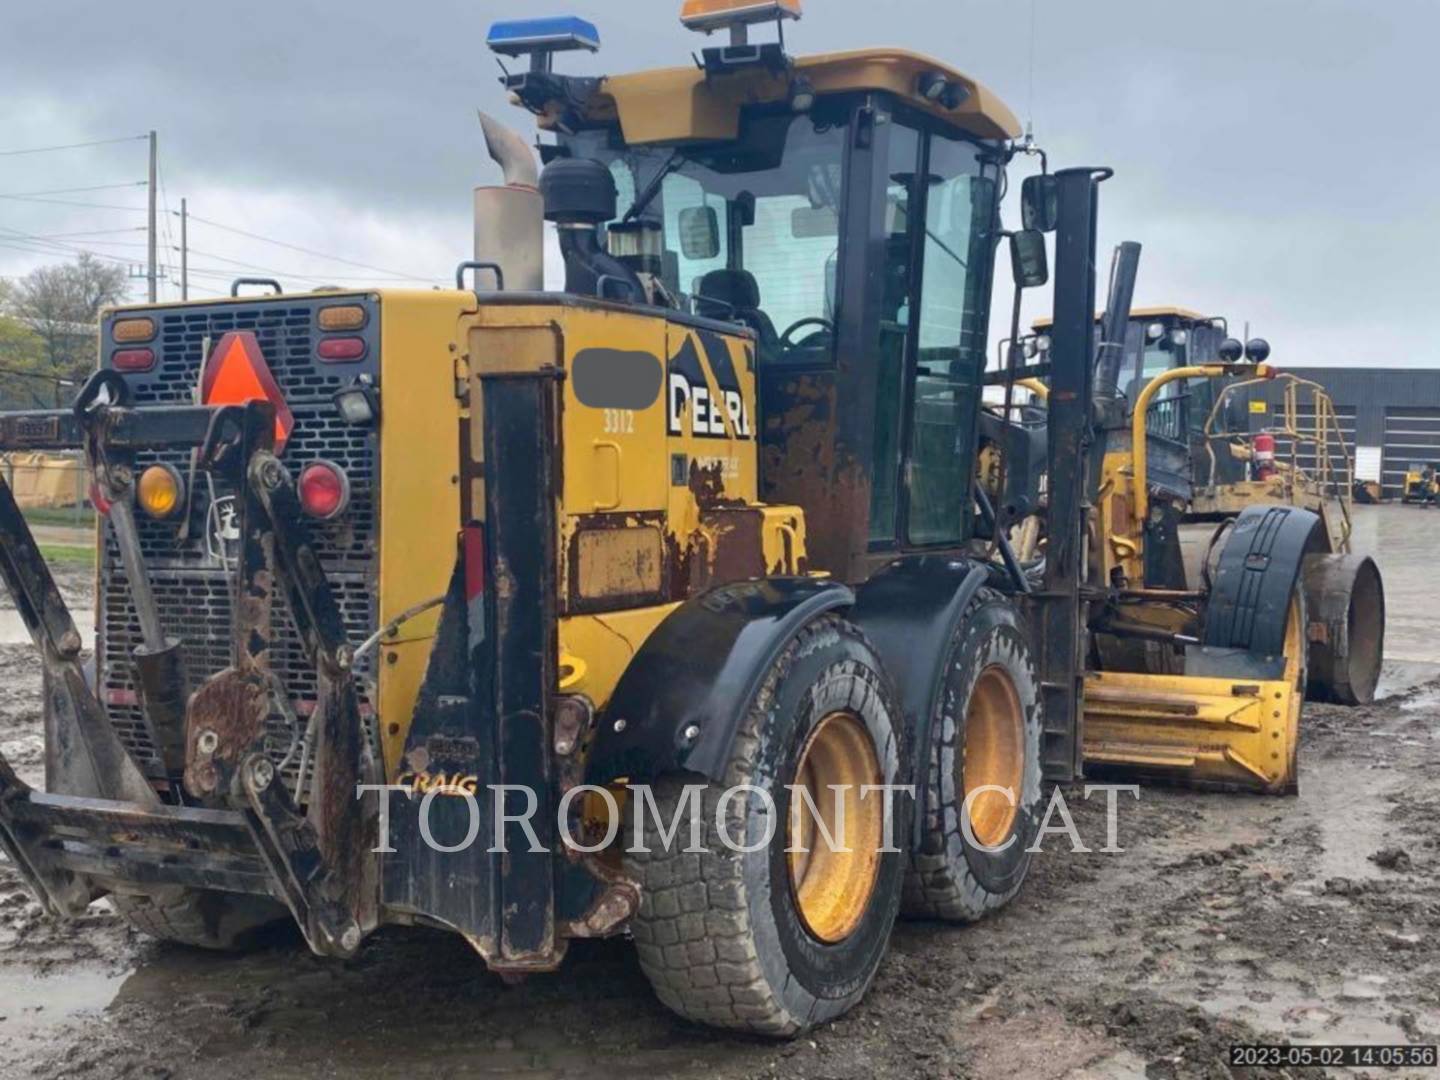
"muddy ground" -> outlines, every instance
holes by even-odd
[[[1297,798],[1268,799],[1149,788],[1120,807],[1118,853],[1071,853],[1063,836],[1052,838],[1019,897],[1001,914],[970,928],[903,922],[868,999],[848,1017],[808,1037],[783,1045],[717,1034],[674,1019],[654,1000],[626,942],[577,943],[561,972],[507,988],[450,936],[414,931],[382,932],[350,963],[317,960],[290,934],[277,935],[253,956],[219,957],[158,944],[129,933],[102,903],[71,927],[52,926],[0,863],[0,1074],[51,1077],[373,1077],[401,1074],[556,1076],[645,1075],[737,1080],[749,1077],[1221,1077],[1233,1042],[1440,1043],[1440,689],[1428,642],[1427,545],[1416,542],[1414,556],[1384,566],[1400,631],[1386,677],[1396,692],[1372,708],[1309,708],[1301,751],[1302,792]],[[0,749],[32,779],[40,772],[37,672],[25,649],[0,645]],[[1104,804],[1069,791],[1078,829],[1092,849],[1105,844]],[[1381,531],[1408,530],[1418,522],[1386,517]]]

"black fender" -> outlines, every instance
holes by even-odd
[[[1328,551],[1328,539],[1320,516],[1310,511],[1293,507],[1259,505],[1246,508],[1236,519],[1219,558],[1205,618],[1204,645],[1212,647],[1244,650],[1262,657],[1282,657],[1290,604],[1306,555]]]
[[[667,616],[640,647],[622,675],[598,724],[586,765],[587,783],[605,784],[620,776],[643,781],[677,770],[696,772],[716,781],[723,780],[738,726],[751,707],[767,670],[793,636],[807,623],[825,612],[852,606],[856,599],[850,588],[833,580],[805,577],[781,577],[723,585],[687,600]]]
[[[983,562],[938,555],[905,556],[885,566],[860,587],[851,616],[874,646],[895,686],[904,710],[909,743],[917,763],[922,763],[943,685],[944,670],[951,643],[969,604],[991,577],[991,567]],[[918,844],[927,809],[923,804],[925,785],[917,784],[914,820],[915,840]]]

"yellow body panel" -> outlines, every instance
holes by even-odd
[[[459,521],[458,468],[458,427],[460,412],[453,375],[464,315],[477,307],[474,293],[407,290],[380,292],[380,383],[381,387],[378,606],[380,626],[384,626],[411,606],[444,593],[454,564]],[[382,642],[377,654],[378,696],[376,701],[387,770],[395,772],[439,615],[433,610],[403,624]]]
[[[564,687],[567,693],[583,694],[598,705],[608,701],[621,675],[644,641],[678,604],[671,604],[593,615],[571,616],[561,620],[560,637],[562,655],[567,659],[580,660],[583,666],[576,681]]]
[[[1101,672],[1088,675],[1085,682],[1084,755],[1087,765],[1122,769],[1129,773],[1176,780],[1192,785],[1242,788],[1273,794],[1292,793],[1296,787],[1295,759],[1302,690],[1285,681],[1250,681],[1182,676]]]
[[[458,368],[470,376],[471,413],[477,415],[484,374],[557,368],[561,446],[556,512],[557,588],[562,689],[604,706],[639,646],[681,600],[713,583],[804,570],[804,516],[796,506],[766,506],[759,502],[753,342],[747,333],[698,328],[688,323],[595,302],[486,304],[467,320]],[[586,378],[577,376],[577,357],[596,353],[628,355],[629,362],[655,374],[655,398],[632,409],[587,398]],[[590,355],[585,363],[623,365],[619,357]],[[473,424],[469,449],[478,464],[481,441]],[[483,507],[477,480],[471,505]]]
[[[644,71],[605,78],[589,119],[598,122],[618,120],[627,144],[640,145],[662,142],[736,139],[739,135],[740,111],[743,105],[783,102],[789,97],[789,76],[776,76],[762,69],[707,79],[705,72],[690,66]],[[810,80],[819,95],[868,90],[892,92],[914,106],[966,133],[987,139],[1017,138],[1023,129],[1015,115],[993,92],[973,79],[923,55],[896,49],[868,49],[794,58],[794,71]],[[917,92],[921,74],[936,72],[966,88],[969,96],[953,110],[928,100]]]
[[[1099,528],[1103,541],[1099,546],[1100,580],[1108,583],[1114,581],[1114,571],[1118,569],[1130,585],[1137,587],[1144,582],[1143,561],[1144,539],[1143,522],[1135,513],[1135,456],[1126,449],[1106,453],[1102,465],[1102,481],[1097,497]]]

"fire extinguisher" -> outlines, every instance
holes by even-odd
[[[1275,453],[1276,446],[1274,436],[1267,433],[1257,433],[1253,441],[1253,456],[1256,478],[1261,481],[1270,479],[1276,474]]]

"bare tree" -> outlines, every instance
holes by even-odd
[[[124,267],[104,263],[85,252],[73,263],[36,268],[7,290],[3,307],[12,317],[38,337],[43,346],[42,375],[79,381],[95,367],[97,346],[96,319],[101,308],[117,303],[123,298],[128,278]]]

